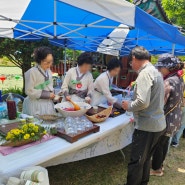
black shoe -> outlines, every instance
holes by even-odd
[[[182,137],[185,138],[185,129],[184,129]]]

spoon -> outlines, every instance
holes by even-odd
[[[71,100],[68,101],[73,104],[75,111],[77,111],[81,109],[80,106],[75,103]]]

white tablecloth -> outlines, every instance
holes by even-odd
[[[5,156],[0,155],[0,176],[16,176],[26,167],[35,165],[50,166],[65,163],[84,159],[112,152],[123,148],[131,143],[132,134],[134,129],[132,123],[130,123],[130,117],[124,114],[119,116],[115,118],[108,118],[105,122],[100,124],[100,132],[89,135],[83,138],[72,144],[60,138],[55,138],[46,142],[9,155]]]

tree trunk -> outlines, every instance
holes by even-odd
[[[26,63],[23,62],[22,66],[22,70],[23,84],[23,96],[26,96],[25,91],[25,75],[24,75],[26,71],[28,71],[31,67],[31,60],[30,62],[26,62]]]

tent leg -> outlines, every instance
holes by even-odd
[[[175,55],[175,44],[172,44],[172,54]]]
[[[54,0],[54,23],[58,22],[57,21],[57,5],[56,2],[57,4],[56,0]],[[57,26],[58,25],[54,24],[54,35],[56,38],[57,34]]]
[[[66,69],[67,71],[66,64],[66,46],[64,49],[64,75],[66,75]]]
[[[72,61],[73,59],[72,63],[72,67],[76,66],[75,65],[75,61],[76,55],[75,50],[73,50],[73,57]]]

